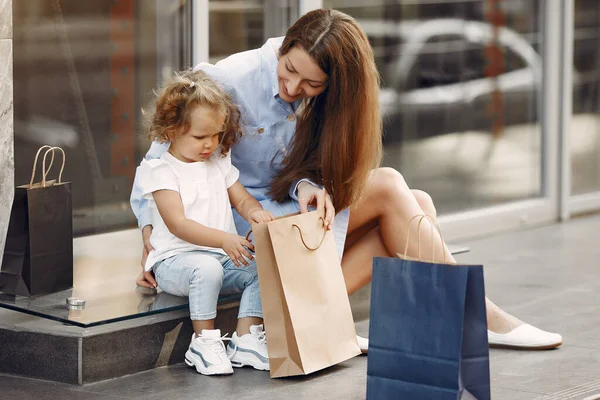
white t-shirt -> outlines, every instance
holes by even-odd
[[[231,163],[230,153],[223,157],[218,149],[206,161],[189,163],[180,161],[166,151],[159,159],[149,160],[143,160],[137,170],[138,177],[144,198],[149,200],[150,217],[153,228],[150,242],[154,249],[149,253],[145,266],[145,270],[149,271],[155,263],[180,253],[195,250],[209,250],[225,254],[222,249],[195,245],[180,239],[171,233],[162,219],[152,196],[152,192],[165,189],[176,191],[180,194],[186,217],[208,227],[232,233],[237,235],[227,190],[238,180],[239,172]]]

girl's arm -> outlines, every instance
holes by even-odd
[[[185,216],[183,204],[180,196],[178,192],[171,190],[158,190],[152,193],[160,214],[170,232],[180,239],[192,244],[216,248],[222,248],[231,259],[236,266],[248,265],[244,257],[252,260],[253,258],[246,248],[254,249],[251,243],[247,241],[244,237],[216,229],[210,228],[190,219]]]
[[[269,212],[264,210],[261,205],[246,189],[239,181],[237,181],[228,188],[229,199],[232,205],[243,218],[251,224],[256,223],[268,222],[273,220],[276,218]]]

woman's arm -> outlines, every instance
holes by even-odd
[[[195,245],[217,248],[222,248],[231,259],[237,267],[242,264],[248,265],[244,257],[253,260],[252,256],[245,247],[249,248],[253,250],[253,245],[243,237],[220,230],[216,229],[210,228],[190,219],[185,216],[184,209],[179,193],[172,190],[158,190],[152,193],[159,212],[165,224],[171,233],[182,240]]]
[[[250,224],[255,223],[269,222],[275,219],[272,213],[264,210],[261,205],[246,189],[239,181],[237,181],[228,188],[228,192],[231,204],[245,220],[249,222]]]
[[[141,264],[143,273],[138,278],[136,283],[140,286],[149,288],[152,287],[156,288],[157,285],[151,271],[144,271],[146,260],[149,252],[153,250],[149,240],[151,235],[152,229],[147,200],[143,198],[141,186],[139,182],[137,169],[130,198],[130,202],[132,210],[138,222],[138,226],[142,229],[143,245]],[[168,143],[164,143],[153,142],[145,157],[147,160],[159,158],[169,147]]]

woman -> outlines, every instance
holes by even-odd
[[[198,67],[220,82],[238,104],[243,118],[243,137],[232,149],[232,162],[240,171],[240,181],[265,209],[276,215],[282,215],[297,211],[306,212],[309,205],[325,208],[327,224],[334,232],[348,292],[352,293],[370,281],[373,256],[388,256],[404,252],[408,221],[416,214],[436,215],[432,199],[424,192],[411,190],[398,172],[389,168],[377,168],[381,159],[382,128],[378,105],[379,77],[368,38],[353,18],[334,10],[319,9],[305,14],[288,31],[283,39],[269,39],[262,48],[233,55],[215,65],[201,63]],[[563,343],[560,335],[542,331],[518,320],[486,300],[490,345],[523,348],[551,348]],[[135,185],[131,202],[144,236],[144,257],[150,249],[147,207]],[[445,252],[447,260],[455,261],[435,231],[426,226],[421,231],[437,235],[435,241],[422,237],[422,252]],[[146,157],[157,159],[167,148],[154,142]],[[238,233],[244,233],[250,228],[243,218],[233,213]],[[147,273],[138,279],[138,284],[145,286],[155,285],[153,277]],[[408,249],[408,256],[416,256],[416,245],[412,242]],[[367,340],[358,340],[361,347],[366,350]]]

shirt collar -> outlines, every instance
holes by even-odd
[[[283,41],[284,37],[279,37],[275,38],[268,39],[266,43],[261,47],[260,51],[264,60],[268,66],[272,89],[272,93],[274,97],[278,96],[279,92],[279,86],[277,74],[277,67],[278,61],[276,52],[277,51],[273,49],[279,49]]]

